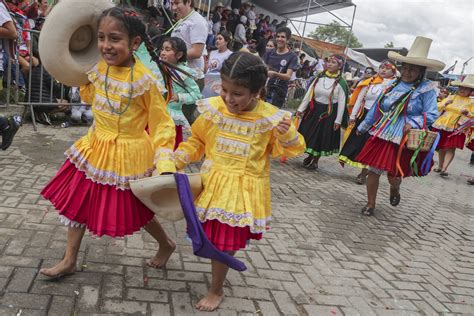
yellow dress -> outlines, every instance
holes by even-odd
[[[271,218],[270,177],[270,157],[276,157],[282,155],[293,157],[303,153],[305,149],[305,141],[292,124],[287,133],[280,135],[274,127],[285,117],[290,117],[289,113],[260,100],[254,110],[237,115],[229,113],[221,96],[198,101],[197,105],[201,114],[192,126],[192,136],[185,142],[180,144],[175,153],[176,167],[181,170],[187,163],[198,161],[205,157],[202,167],[204,189],[195,202],[197,214],[201,222],[212,220],[217,220],[232,227],[249,227],[251,233],[256,234],[263,233],[268,229]]]
[[[67,160],[55,176],[40,194],[51,201],[60,214],[60,220],[68,226],[85,226],[95,235],[107,235],[115,237],[131,234],[145,225],[153,218],[154,214],[136,198],[130,190],[129,181],[150,176],[156,167],[159,173],[176,171],[172,157],[175,138],[175,129],[174,124],[166,109],[166,104],[160,92],[157,80],[138,59],[133,67],[110,67],[102,60],[88,73],[89,83],[81,88],[81,97],[83,102],[91,104],[94,117],[94,122],[87,134],[74,143],[66,152]]]
[[[474,104],[472,100],[468,97],[464,97],[457,95],[451,95],[438,103],[438,111],[441,113],[438,119],[434,122],[432,126],[437,129],[446,131],[451,132],[455,130],[458,126],[458,121],[463,115],[460,113],[464,110],[468,110],[471,117],[474,113]],[[447,105],[446,105],[449,101],[453,102]]]

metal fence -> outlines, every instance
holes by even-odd
[[[68,106],[83,106],[83,103],[72,103],[70,102],[58,103],[55,96],[54,89],[54,85],[60,85],[60,91],[56,94],[60,100],[67,100],[66,91],[67,87],[56,81],[53,77],[48,74],[49,80],[45,82],[46,71],[41,63],[38,64],[40,75],[38,80],[33,81],[33,64],[32,59],[34,54],[36,41],[32,40],[31,39],[28,52],[30,57],[28,72],[26,79],[20,68],[20,58],[22,57],[18,49],[16,49],[15,57],[10,55],[4,50],[4,56],[7,60],[6,66],[4,70],[3,83],[5,107],[11,104],[21,105],[25,107],[23,114],[24,117],[29,109],[33,125],[35,132],[37,129],[37,122],[34,109],[35,106],[49,107]],[[20,33],[27,31],[32,39],[34,36],[39,37],[40,32],[36,30],[19,30]],[[39,90],[39,96],[33,100],[32,95],[32,90]],[[44,95],[44,84],[49,84],[50,90],[48,94]]]

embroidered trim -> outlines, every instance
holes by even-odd
[[[158,89],[160,87],[160,83],[153,77],[146,73],[139,79],[135,80],[132,84],[133,90],[132,98],[143,95],[148,89],[149,91],[151,85],[155,85]],[[118,95],[122,97],[128,98],[130,93],[130,84],[126,82],[119,81],[108,77],[108,90],[111,94]],[[96,88],[100,90],[105,91],[105,75],[100,73],[98,69],[98,64],[94,68],[87,73],[89,81],[93,83]]]
[[[273,115],[251,122],[240,120],[239,119],[226,117],[211,105],[208,98],[196,102],[198,110],[204,118],[217,124],[222,131],[240,135],[249,136],[255,133],[264,133],[271,130],[278,125],[279,122],[285,117],[291,117],[291,113],[284,110],[279,110]]]
[[[183,150],[177,149],[173,154],[173,158],[184,164],[189,164],[190,160],[190,155],[183,151]]]
[[[141,174],[128,176],[121,176],[116,173],[112,171],[108,171],[97,169],[88,163],[87,159],[80,153],[74,145],[68,149],[65,153],[70,162],[74,164],[77,169],[85,173],[86,178],[96,183],[107,185],[111,185],[116,187],[121,190],[129,190],[130,188],[129,181],[151,176],[155,168],[150,168]]]
[[[154,164],[157,165],[155,164],[159,161],[168,161],[172,160],[173,154],[173,150],[166,148],[161,148],[157,150],[156,150],[154,158]]]
[[[250,152],[250,144],[234,140],[229,139],[222,137],[218,137],[216,143],[216,150],[219,152],[223,153],[236,155],[244,157],[248,156]]]
[[[73,221],[69,219],[65,216],[63,215],[59,215],[59,219],[60,223],[61,223],[66,226],[71,227],[78,227],[82,228],[86,226],[86,224],[78,223],[80,222]]]
[[[285,147],[290,147],[294,146],[299,143],[299,138],[298,133],[295,137],[290,140],[285,142],[281,141],[280,142],[281,146],[287,148]]]
[[[212,160],[208,159],[207,159],[202,163],[200,171],[203,173],[205,173],[209,172],[212,166]]]
[[[227,212],[223,209],[219,208],[212,208],[204,209],[206,208],[196,207],[196,213],[200,221],[204,222],[208,220],[217,220],[222,223],[226,224],[232,227],[244,227],[249,226],[252,233],[262,233],[266,232],[269,228],[271,220],[272,220],[271,216],[263,219],[257,219],[253,218],[253,213],[248,213],[238,214]]]
[[[98,93],[96,93],[95,96],[94,108],[99,111],[104,112],[111,115],[116,115],[117,117],[117,114],[111,111],[108,103],[106,98]],[[116,110],[119,111],[120,109],[120,102],[117,102],[111,99],[109,101],[111,106]]]

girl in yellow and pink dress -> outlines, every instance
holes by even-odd
[[[459,87],[455,95],[451,95],[441,101],[438,105],[438,109],[440,112],[440,116],[432,125],[434,131],[439,131],[441,136],[437,147],[439,160],[438,167],[432,171],[436,171],[443,177],[449,176],[447,169],[454,158],[456,149],[463,149],[466,138],[466,133],[454,133],[457,128],[465,121],[474,116],[474,102],[469,97],[474,88],[474,75],[467,75],[462,82],[453,81],[451,85]]]
[[[225,61],[221,70],[222,84],[221,96],[200,101],[198,108],[201,114],[192,126],[192,136],[178,147],[175,156],[177,169],[181,169],[187,164],[205,158],[202,168],[204,189],[195,202],[197,214],[208,238],[218,249],[233,254],[238,250],[244,248],[251,239],[261,239],[264,232],[269,229],[271,218],[270,181],[270,158],[282,155],[293,157],[304,152],[305,148],[304,139],[290,122],[289,113],[259,99],[267,79],[267,70],[260,58],[245,52],[238,52],[233,54]],[[218,307],[223,298],[223,284],[228,270],[227,266],[212,259],[212,282],[207,295],[199,301],[196,307],[203,311],[211,311]]]
[[[60,219],[68,228],[66,252],[64,258],[54,267],[41,269],[41,273],[54,277],[75,272],[79,248],[86,228],[95,236],[108,235],[114,237],[120,237],[132,234],[144,227],[159,243],[158,254],[148,263],[155,267],[163,266],[176,247],[175,243],[169,238],[152,212],[135,197],[130,190],[129,181],[149,176],[153,173],[175,172],[175,166],[171,158],[175,139],[175,129],[173,121],[166,111],[166,104],[158,87],[158,81],[152,74],[133,54],[143,40],[154,58],[158,61],[158,57],[151,47],[144,25],[134,11],[122,8],[114,7],[103,12],[99,19],[98,36],[98,46],[102,59],[87,73],[90,83],[80,88],[83,101],[91,104],[95,122],[86,135],[74,143],[66,152],[67,159],[56,175],[41,193],[46,199],[50,200],[60,214]],[[149,133],[144,130],[148,125]]]

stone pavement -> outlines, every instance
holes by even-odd
[[[288,160],[286,166],[274,161],[272,173],[274,220],[272,229],[262,241],[252,243],[248,250],[237,254],[247,264],[248,270],[243,273],[230,272],[225,289],[227,295],[217,314],[231,315],[474,315],[474,187],[466,184],[465,174],[474,175],[474,168],[467,165],[470,152],[462,151],[455,159],[451,178],[443,179],[434,173],[423,179],[410,179],[403,182],[401,206],[394,208],[388,204],[388,182],[382,178],[376,214],[371,218],[361,216],[359,211],[365,200],[365,187],[354,184],[355,168],[341,168],[334,158],[321,159],[319,171],[310,172],[300,167],[301,158]],[[21,129],[11,149],[0,153],[0,315],[174,315],[194,314],[196,301],[205,294],[210,281],[210,264],[192,255],[190,244],[184,238],[184,222],[163,224],[179,244],[165,271],[145,267],[144,260],[154,254],[156,245],[148,234],[138,233],[125,239],[93,238],[86,234],[80,253],[77,274],[57,280],[49,280],[37,275],[39,268],[53,264],[61,258],[65,248],[66,228],[60,225],[53,207],[39,196],[39,191],[55,173],[64,159],[62,151],[87,130],[82,126],[65,129],[41,127],[34,133],[30,124]]]

